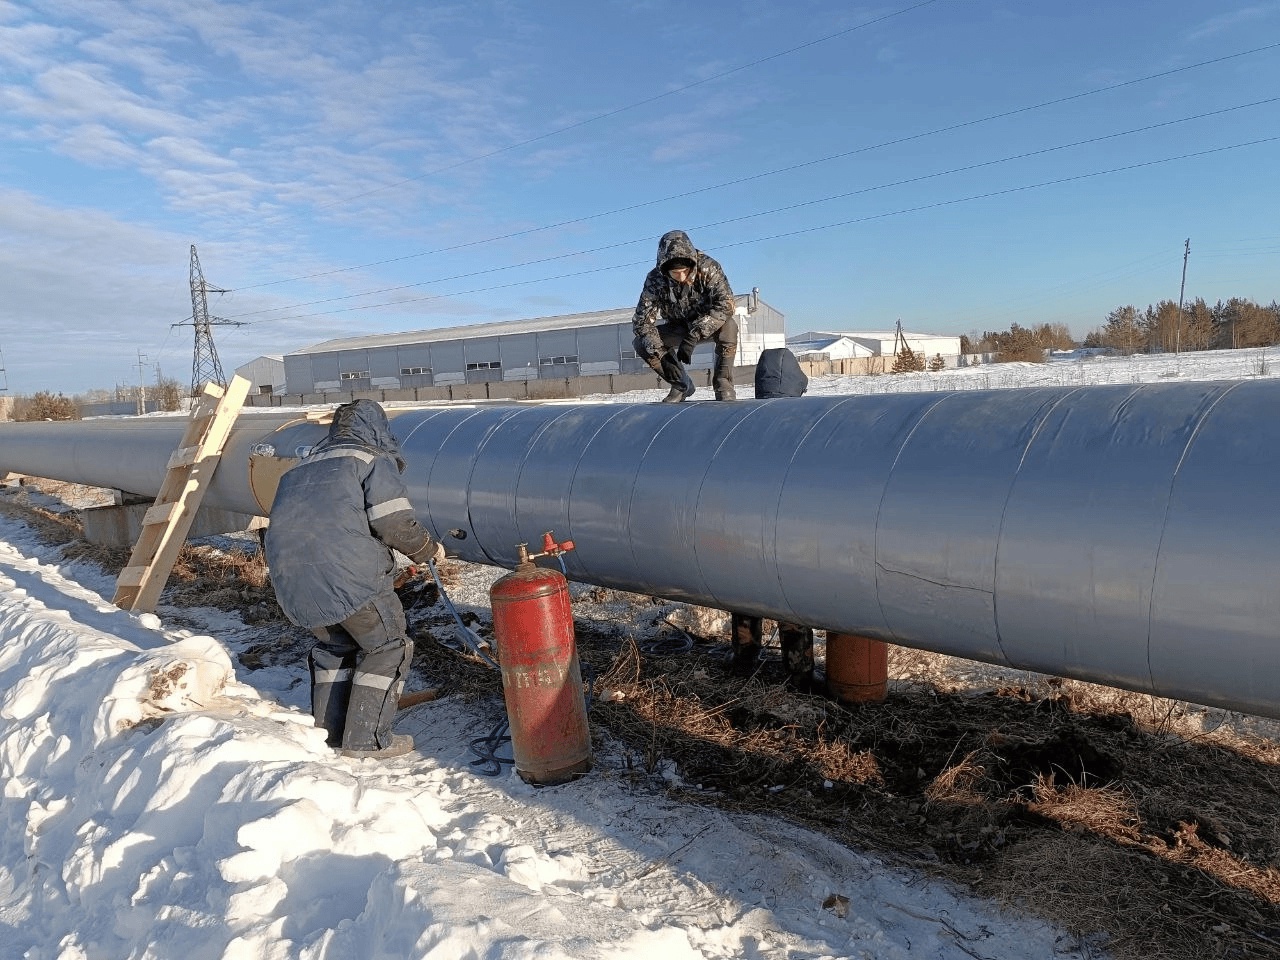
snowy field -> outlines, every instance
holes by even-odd
[[[114,582],[92,563],[68,560],[17,520],[0,518],[0,957],[33,960],[337,958],[807,958],[1102,958],[1105,950],[1039,922],[1009,914],[924,875],[913,875],[781,821],[677,804],[623,776],[618,756],[599,755],[594,773],[574,784],[534,790],[508,769],[496,778],[475,773],[466,744],[490,724],[449,699],[402,712],[396,729],[414,734],[416,753],[387,763],[336,758],[306,713],[307,683],[304,663],[236,672],[237,654],[258,641],[259,630],[220,610],[161,607],[157,616],[123,613],[110,604]],[[1042,365],[1001,365],[919,375],[815,379],[811,394],[1238,378],[1276,373],[1280,352],[1254,350],[1172,357],[1061,359]],[[458,599],[478,605],[493,571],[475,570]],[[630,402],[660,398],[657,390],[597,399]]]

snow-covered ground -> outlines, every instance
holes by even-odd
[[[472,769],[466,744],[489,724],[454,701],[432,702],[402,713],[396,729],[414,735],[416,752],[387,763],[337,758],[308,716],[305,664],[271,666],[237,675],[235,654],[256,642],[259,629],[217,610],[160,608],[158,616],[128,614],[110,604],[114,583],[92,563],[68,561],[17,520],[0,521],[0,956],[38,960],[261,958],[758,958],[1079,958],[1103,956],[1098,947],[780,821],[676,804],[623,776],[618,757],[602,755],[590,776],[566,786],[533,789],[511,772],[488,778]],[[1098,358],[893,377],[817,378],[812,394],[1188,379],[1276,375],[1280,353],[1255,351],[1173,357]],[[607,398],[614,402],[658,399],[660,390]]]

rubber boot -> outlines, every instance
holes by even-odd
[[[737,400],[733,378],[734,364],[737,348],[735,344],[729,344],[717,345],[715,356],[715,366],[713,376],[713,386],[716,400],[730,401]]]

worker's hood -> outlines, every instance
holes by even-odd
[[[772,348],[763,351],[757,365],[755,376],[755,396],[759,399],[802,396],[807,388],[808,380],[793,353],[788,348]]]
[[[681,260],[688,261],[691,266],[696,267],[698,260],[698,252],[685,232],[681,230],[672,230],[662,236],[659,241],[656,262],[659,269],[665,272],[669,263],[674,260]]]
[[[382,407],[373,400],[360,399],[337,407],[327,437],[314,447],[314,453],[338,445],[357,445],[390,455],[396,462],[402,472],[405,465],[398,442],[391,433],[387,416]]]

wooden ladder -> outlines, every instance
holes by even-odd
[[[120,573],[113,602],[123,609],[149,612],[153,611],[219,462],[227,439],[247,395],[250,381],[236,375],[225,390],[213,383],[206,384],[202,394],[195,402],[183,439],[169,460],[165,480],[153,504],[145,513],[142,528],[127,565]]]

